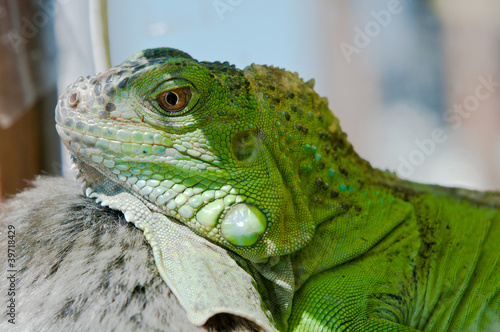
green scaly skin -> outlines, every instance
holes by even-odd
[[[179,50],[161,48],[140,52],[108,71],[76,82],[61,96],[56,110],[57,130],[81,169],[88,195],[114,208],[119,209],[144,232],[153,249],[160,274],[168,282],[170,270],[167,251],[169,239],[179,237],[177,231],[166,231],[168,225],[184,224],[196,234],[225,249],[253,279],[262,299],[257,305],[269,321],[269,326],[251,313],[238,313],[259,323],[263,329],[297,331],[480,331],[494,328],[500,319],[500,194],[491,192],[477,192],[417,184],[401,180],[391,173],[374,169],[356,154],[327,105],[313,90],[313,82],[303,82],[297,75],[275,67],[252,65],[242,70],[225,63],[198,62]]]

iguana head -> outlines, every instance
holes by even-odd
[[[249,259],[254,260],[293,252],[304,246],[312,236],[319,219],[312,216],[310,204],[328,204],[322,197],[333,197],[333,191],[328,186],[328,177],[337,171],[322,159],[322,141],[330,142],[335,138],[339,149],[350,148],[324,101],[315,94],[310,86],[293,74],[277,68],[252,65],[241,71],[226,63],[198,62],[185,53],[173,49],[162,48],[142,51],[127,59],[120,65],[92,77],[81,78],[66,90],[59,100],[56,111],[57,129],[65,145],[69,148],[81,170],[90,191],[107,191],[108,195],[125,190],[140,198],[151,207],[183,223],[199,234]],[[339,202],[324,207],[330,209]]]

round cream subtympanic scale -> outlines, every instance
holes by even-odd
[[[224,218],[221,224],[221,232],[223,237],[229,242],[234,245],[241,246],[250,246],[256,243],[259,238],[265,231],[267,227],[267,218],[257,207],[243,203],[232,206]]]

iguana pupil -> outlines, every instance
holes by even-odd
[[[178,100],[178,96],[174,93],[170,91],[167,95],[167,103],[172,106],[175,106],[177,104]]]

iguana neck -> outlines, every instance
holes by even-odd
[[[350,190],[340,191],[339,196],[343,198],[340,206],[336,203],[329,203],[312,210],[313,215],[320,221],[310,242],[303,248],[292,255],[292,263],[294,267],[295,284],[298,289],[310,276],[355,259],[366,253],[385,237],[405,222],[411,217],[412,205],[396,195],[393,187],[384,185],[384,179],[380,178],[382,172],[374,171],[360,170],[360,175],[353,174],[352,178],[358,184]],[[362,182],[358,181],[361,177],[371,182]],[[374,177],[372,182],[370,176]]]
[[[281,174],[283,183],[290,193],[296,216],[301,224],[315,228],[314,235],[303,248],[292,254],[296,280],[295,284],[299,285],[312,274],[354,258],[367,251],[392,230],[405,220],[409,212],[409,205],[393,195],[394,187],[399,180],[391,174],[372,168],[369,163],[357,155],[341,128],[338,120],[328,108],[326,99],[318,96],[312,89],[313,82],[303,82],[295,74],[273,67],[253,65],[245,69],[246,75],[254,87],[263,110],[262,116],[267,124],[263,133],[263,140]],[[262,82],[274,82],[270,84]]]
[[[313,82],[304,82],[298,78],[297,74],[288,72],[278,68],[254,65],[245,69],[246,77],[252,82],[261,106],[263,122],[267,124],[262,134],[265,144],[279,169],[285,185],[294,197],[296,211],[307,207],[312,221],[304,220],[303,223],[313,222],[314,227],[340,214],[347,213],[350,209],[359,210],[365,199],[359,193],[365,191],[365,179],[378,177],[381,172],[372,168],[370,164],[357,155],[341,128],[338,120],[329,109],[327,100],[318,96],[313,89]]]

